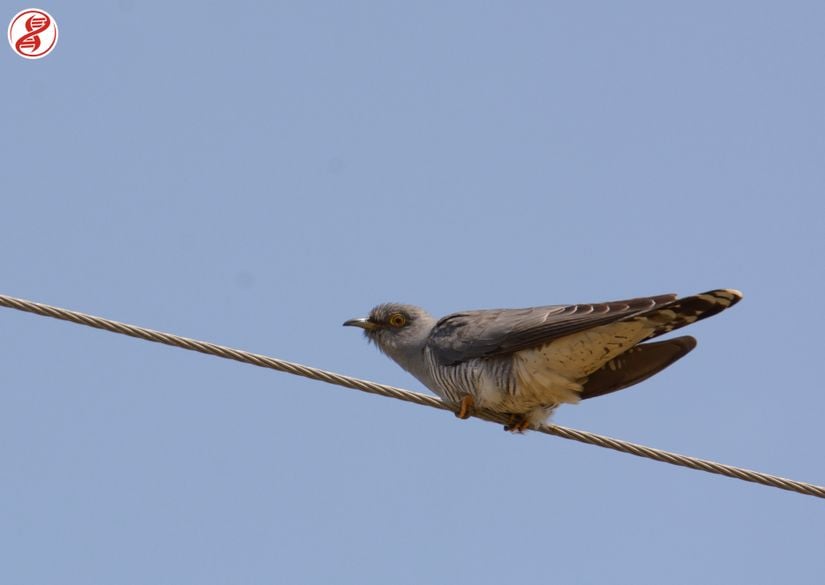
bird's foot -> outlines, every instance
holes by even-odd
[[[513,414],[511,417],[510,422],[504,426],[504,430],[513,433],[523,434],[527,430],[529,430],[531,423],[527,415],[523,414]]]
[[[475,404],[473,396],[469,395],[465,395],[461,400],[459,404],[459,410],[455,414],[455,416],[463,420],[469,418],[474,412],[474,408]]]

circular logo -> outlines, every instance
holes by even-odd
[[[22,57],[29,59],[40,59],[52,51],[58,41],[58,27],[51,15],[41,9],[27,9],[18,13],[12,18],[8,28],[8,40],[13,50]]]

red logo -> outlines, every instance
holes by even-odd
[[[10,22],[8,30],[8,39],[11,46],[18,55],[28,59],[40,59],[52,51],[58,41],[58,29],[55,20],[45,11],[38,9],[27,9],[16,14]]]

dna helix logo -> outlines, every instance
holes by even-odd
[[[9,25],[8,34],[9,43],[16,53],[22,57],[29,59],[40,59],[52,51],[57,42],[58,35],[57,25],[51,15],[41,9],[26,9],[16,14],[12,19]]]

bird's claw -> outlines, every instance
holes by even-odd
[[[473,414],[474,410],[474,398],[470,395],[465,395],[461,400],[459,404],[459,410],[455,414],[456,417],[463,420],[469,418]]]
[[[510,422],[504,426],[504,430],[509,432],[521,434],[530,429],[530,421],[526,415],[515,414],[517,415],[512,415]]]

